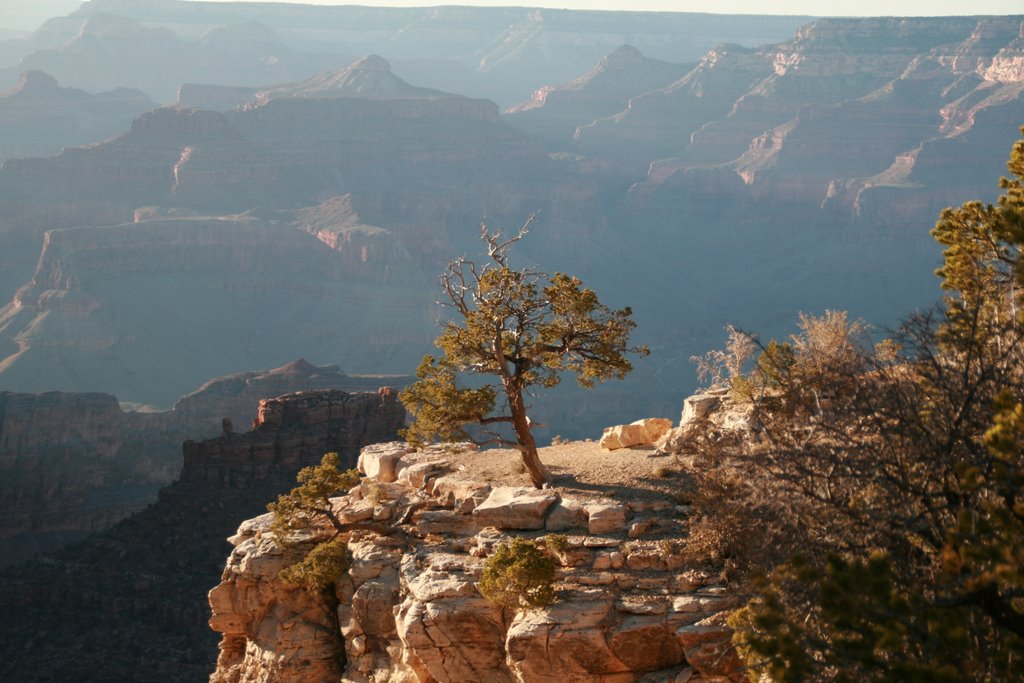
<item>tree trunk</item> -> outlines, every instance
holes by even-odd
[[[540,489],[548,482],[550,476],[540,459],[527,417],[521,391],[506,384],[505,388],[508,396],[510,412],[513,419],[512,423],[522,455],[523,462],[528,471],[534,487]]]

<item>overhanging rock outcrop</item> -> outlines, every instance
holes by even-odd
[[[595,683],[744,681],[724,618],[736,602],[718,577],[699,569],[701,562],[680,549],[682,508],[666,497],[618,495],[612,498],[558,489],[533,490],[469,478],[457,455],[439,448],[412,452],[402,443],[375,446],[364,452],[360,465],[377,476],[365,478],[346,495],[332,499],[337,518],[354,525],[347,535],[351,566],[328,594],[315,596],[278,578],[278,573],[310,543],[286,550],[270,534],[270,514],[246,521],[230,540],[234,545],[220,584],[211,591],[212,627],[222,633],[221,652],[211,683],[320,681],[430,683]],[[558,559],[557,601],[545,609],[505,611],[482,596],[476,587],[485,561],[498,545],[520,535],[544,542]],[[304,538],[327,540],[334,530],[310,528]]]

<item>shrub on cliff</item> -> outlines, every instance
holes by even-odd
[[[315,593],[324,591],[332,587],[335,583],[348,569],[350,563],[347,544],[343,539],[336,538],[329,541],[317,544],[305,555],[301,561],[286,568],[280,572],[279,577],[286,582],[302,586]]]
[[[303,556],[302,560],[280,572],[282,579],[317,592],[327,589],[347,570],[347,546],[339,536],[346,528],[334,513],[330,498],[345,493],[359,481],[359,473],[353,469],[343,471],[339,469],[340,459],[337,453],[326,453],[319,465],[304,468],[297,474],[298,486],[268,505],[268,509],[274,516],[272,531],[278,542],[285,547],[292,547],[301,543],[294,538],[294,533],[329,523],[334,532],[330,540],[317,544]]]
[[[532,269],[515,270],[510,266],[509,249],[527,233],[528,222],[515,237],[505,240],[481,225],[481,237],[487,246],[489,260],[480,265],[463,257],[450,262],[441,279],[444,295],[456,318],[447,322],[436,342],[444,357],[426,356],[417,371],[418,381],[399,394],[412,420],[403,434],[410,443],[472,441],[479,445],[492,444],[518,448],[535,487],[542,487],[549,475],[539,459],[524,397],[536,387],[551,388],[560,383],[562,372],[573,373],[583,388],[613,378],[623,378],[632,368],[627,353],[648,354],[646,347],[629,347],[629,334],[635,326],[630,309],[610,310],[577,278],[562,274],[549,276]],[[460,373],[493,376],[496,382],[476,387],[458,387],[456,379]],[[504,398],[505,411],[494,411],[499,394]]]
[[[500,545],[486,562],[478,588],[484,596],[503,607],[511,609],[545,607],[554,601],[554,583],[556,564],[554,558],[536,543],[522,538],[515,538],[509,543]]]

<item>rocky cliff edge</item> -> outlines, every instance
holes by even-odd
[[[555,488],[539,490],[524,487],[516,451],[412,451],[399,442],[363,448],[359,465],[366,477],[346,495],[333,499],[335,513],[353,529],[347,534],[351,565],[332,593],[318,597],[277,577],[303,546],[285,551],[270,534],[270,514],[246,521],[229,540],[234,546],[220,584],[210,592],[211,626],[223,635],[213,683],[250,681],[453,682],[696,682],[744,680],[724,620],[735,601],[718,577],[680,547],[687,506],[678,504],[686,484],[651,447],[608,452],[592,441],[543,448],[541,456],[553,473]],[[497,546],[517,536],[537,539],[558,550],[557,600],[548,608],[504,612],[476,589],[485,561]],[[304,542],[328,539],[328,530],[309,529]]]

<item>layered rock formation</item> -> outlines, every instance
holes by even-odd
[[[329,390],[296,394],[261,402],[260,419],[253,431],[185,444],[185,462],[179,480],[162,490],[158,502],[109,530],[49,557],[0,571],[0,677],[5,680],[66,681],[87,674],[90,680],[133,680],[198,681],[207,677],[215,659],[215,642],[206,625],[209,615],[203,596],[219,575],[227,545],[223,542],[240,520],[258,513],[272,497],[293,485],[297,468],[319,461],[325,451],[338,451],[353,464],[360,445],[393,438],[405,415],[393,395],[353,394]]]
[[[257,219],[242,218],[233,220],[161,220],[108,228],[84,228],[49,232],[37,277],[0,314],[0,335],[5,358],[0,362],[6,385],[29,391],[96,388],[118,395],[123,400],[165,407],[207,377],[222,373],[224,368],[258,366],[281,360],[281,354],[302,352],[318,358],[338,359],[342,352],[356,368],[409,368],[431,339],[432,293],[413,298],[398,285],[346,277],[344,256],[301,230]],[[346,258],[366,268],[375,267],[360,260],[378,254],[368,248]],[[393,310],[400,320],[366,316],[369,308]],[[382,363],[381,352],[393,354],[404,362]],[[200,350],[192,340],[210,340]],[[155,319],[152,314],[154,306],[164,312]],[[59,364],[50,357],[59,353]]]
[[[351,563],[332,595],[314,596],[277,576],[313,540],[329,537],[306,534],[296,549],[282,549],[269,532],[269,514],[244,522],[230,541],[235,545],[219,585],[210,592],[211,626],[223,634],[217,669],[210,681],[225,683],[253,680],[294,681],[320,680],[457,682],[526,681],[708,682],[744,680],[723,619],[734,603],[727,589],[678,548],[682,512],[664,492],[660,497],[640,488],[621,488],[614,500],[573,484],[571,467],[562,471],[570,477],[555,489],[541,491],[475,480],[465,471],[488,459],[488,453],[454,455],[442,450],[407,453],[403,443],[363,450],[361,469],[372,474],[346,496],[332,500],[341,523],[364,527],[347,533]],[[479,594],[477,585],[484,561],[500,544],[521,536],[541,539],[558,558],[557,599],[550,607],[506,612]],[[377,531],[364,528],[375,519]]]
[[[23,73],[14,89],[0,95],[0,163],[11,157],[46,156],[56,154],[65,147],[78,146],[101,141],[124,131],[135,117],[157,105],[140,91],[125,88],[94,94],[72,88],[60,88],[55,79],[41,71],[28,71]]]
[[[594,119],[610,116],[627,108],[632,97],[670,85],[692,69],[692,65],[681,65],[647,58],[636,48],[625,44],[604,57],[589,71],[571,82],[561,85],[549,85],[537,90],[529,101],[506,110],[506,120],[512,125],[540,136],[556,147],[568,145],[578,127],[591,123]]]
[[[501,123],[494,103],[452,96],[408,97],[397,99],[283,97],[227,114],[183,108],[158,109],[139,118],[126,135],[92,148],[69,150],[54,158],[11,161],[0,170],[0,206],[10,209],[0,221],[0,243],[11,246],[11,258],[41,239],[35,274],[0,314],[0,373],[7,387],[21,391],[103,390],[123,400],[165,406],[204,378],[237,368],[267,366],[302,354],[329,361],[346,348],[346,362],[363,371],[402,372],[414,367],[434,338],[434,277],[450,254],[475,247],[476,226],[484,215],[499,225],[520,224],[532,211],[541,211],[534,251],[583,254],[604,227],[593,181],[559,177],[559,165],[519,132]],[[370,59],[356,87],[394,83],[385,67]],[[30,261],[22,257],[3,276],[12,280]],[[192,339],[216,340],[198,354]]]
[[[970,198],[991,199],[1023,113],[1019,70],[1021,17],[829,20],[809,24],[790,40],[756,48],[727,43],[707,52],[696,67],[667,87],[629,96],[625,109],[607,118],[604,101],[582,96],[605,82],[610,93],[645,87],[667,77],[649,38],[635,41],[650,59],[622,52],[571,87],[581,126],[577,140],[547,146],[501,121],[490,101],[409,90],[375,57],[302,85],[248,91],[249,106],[226,113],[171,107],[142,116],[119,140],[45,160],[9,162],[0,173],[0,292],[5,298],[34,279],[0,316],[0,375],[15,391],[106,390],[128,400],[165,405],[207,376],[273,364],[302,355],[330,363],[335,348],[360,349],[345,361],[361,371],[407,372],[432,348],[435,275],[452,256],[477,254],[476,227],[482,216],[494,227],[513,228],[539,209],[532,236],[522,242],[522,262],[576,274],[616,306],[633,306],[643,339],[657,354],[637,367],[635,384],[592,398],[569,397],[542,420],[557,434],[577,436],[604,423],[656,414],[693,380],[687,359],[718,343],[718,330],[729,322],[783,336],[796,312],[840,307],[884,325],[938,297],[931,275],[938,257],[927,231],[942,207]],[[608,16],[500,11],[518,23],[479,56],[481,70],[493,75],[519,58],[512,46],[549,45],[557,35],[592,36]],[[414,23],[393,44],[408,46],[456,21],[451,45],[468,40],[464,26],[486,15],[449,7]],[[100,244],[111,269],[93,272],[85,253],[54,257],[60,245]],[[87,382],[69,388],[53,369],[58,351]],[[203,368],[183,330],[195,337],[226,340],[209,348],[210,365]],[[158,320],[120,285],[128,285],[168,313]],[[153,383],[167,393],[156,396],[139,378],[152,367],[167,368]],[[308,29],[311,10],[295,9],[288,32]],[[191,7],[205,18],[189,25],[197,32],[227,15]],[[138,240],[119,254],[115,241],[129,234]],[[255,241],[279,247],[282,258],[270,257]],[[139,254],[146,271],[119,264]],[[522,117],[555,109],[556,98]],[[158,25],[148,8],[135,18]],[[41,254],[45,230],[54,230],[45,254]]]
[[[112,395],[53,393],[35,395],[0,392],[0,538],[0,566],[17,563],[41,552],[53,550],[109,527],[155,501],[158,489],[177,479],[181,466],[181,444],[184,440],[217,436],[228,427],[241,433],[255,420],[261,399],[299,391],[329,388],[352,392],[375,392],[381,386],[403,387],[411,378],[398,376],[352,376],[332,367],[317,367],[301,359],[271,371],[249,372],[212,380],[199,389],[181,398],[170,412],[126,412]]]

